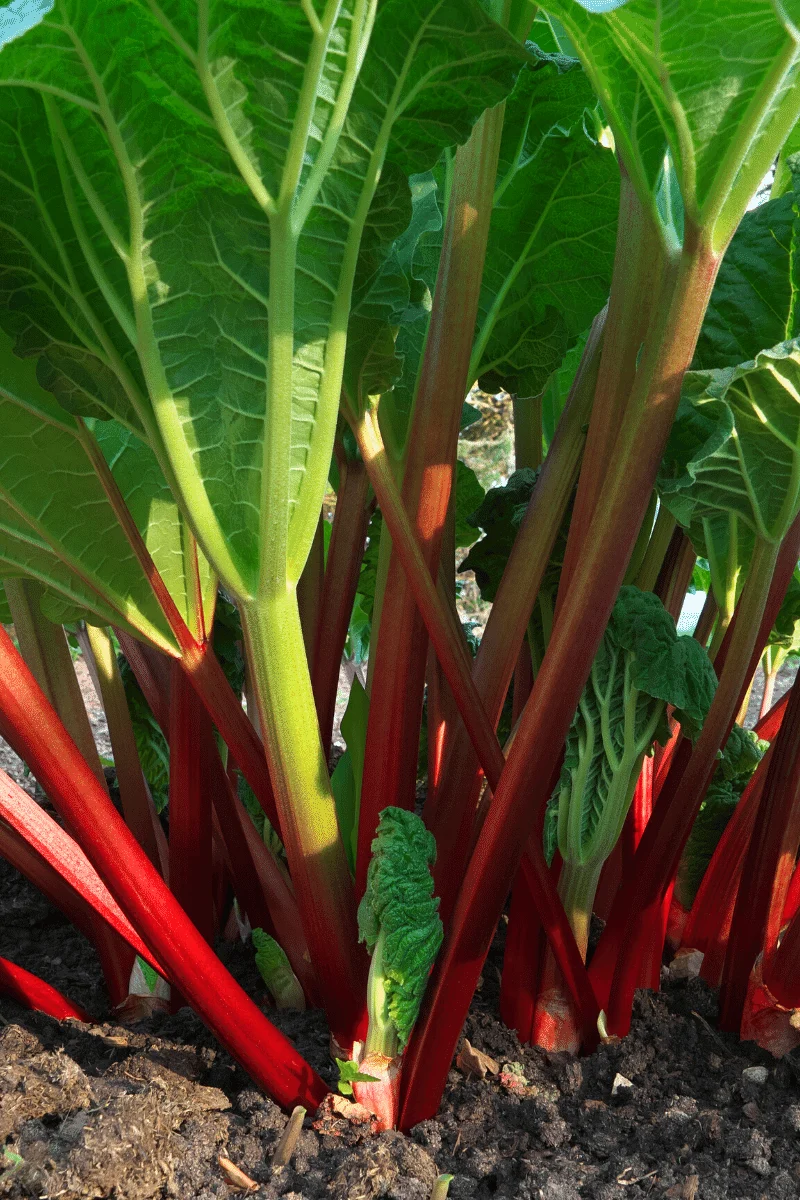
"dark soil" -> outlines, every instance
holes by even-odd
[[[440,1116],[415,1128],[409,1138],[396,1134],[369,1136],[339,1119],[317,1133],[310,1114],[290,1166],[272,1173],[269,1159],[287,1118],[222,1051],[191,1011],[156,1016],[137,1025],[59,1023],[0,999],[0,1136],[7,1150],[0,1162],[0,1196],[53,1198],[106,1197],[121,1200],[224,1197],[235,1194],[217,1160],[222,1153],[261,1185],[254,1196],[307,1200],[324,1197],[424,1200],[439,1172],[452,1173],[451,1197],[514,1197],[520,1200],[627,1200],[666,1196],[688,1200],[779,1199],[800,1196],[800,1064],[788,1059],[777,1064],[758,1048],[714,1031],[715,997],[702,983],[668,983],[662,995],[640,994],[630,1037],[581,1061],[522,1047],[496,1017],[500,957],[497,951],[490,960],[464,1032],[472,1043],[501,1063],[518,1063],[517,1073],[478,1081],[451,1071]],[[90,945],[9,868],[0,862],[0,952],[35,971],[102,1018],[105,1001],[97,962]],[[270,1014],[322,1074],[332,1080],[325,1022],[320,1014]],[[266,1008],[266,997],[246,948],[225,944],[219,951],[249,992]],[[767,1068],[765,1082],[750,1081],[742,1072],[755,1065]],[[618,1072],[632,1084],[611,1095]]]

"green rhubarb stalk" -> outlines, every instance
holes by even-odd
[[[357,935],[355,906],[346,854],[341,839],[306,657],[295,589],[285,584],[266,599],[242,605],[243,627],[284,845],[309,947],[326,1001],[328,1017],[340,1045],[352,1044],[363,1003],[363,972],[356,954]]]
[[[675,519],[663,504],[660,505],[644,557],[633,579],[636,586],[644,591],[653,591],[655,587],[676,523]]]

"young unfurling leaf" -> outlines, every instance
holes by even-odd
[[[557,840],[564,864],[559,889],[584,952],[593,897],[602,864],[615,846],[630,805],[643,758],[655,740],[665,743],[669,735],[666,708],[671,705],[684,733],[694,740],[699,732],[714,695],[717,680],[707,654],[694,639],[678,637],[674,622],[655,595],[629,586],[621,590],[570,729],[560,781],[552,800],[558,807]]]
[[[442,940],[442,923],[438,914],[439,900],[433,896],[433,881],[429,867],[435,862],[435,840],[415,813],[392,807],[382,811],[368,873],[367,887],[358,912],[360,939],[365,942],[372,959],[368,989],[369,1027],[366,1045],[367,1053],[380,1052],[391,1058],[405,1047],[418,1014],[429,972]]]

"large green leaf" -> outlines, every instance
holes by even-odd
[[[142,569],[120,525],[83,444],[77,424],[35,381],[35,364],[19,360],[10,351],[7,338],[0,338],[0,427],[3,431],[0,443],[0,577],[27,575],[46,585],[65,605],[92,613],[106,623],[121,623],[170,653],[177,653],[175,640]]]
[[[544,8],[561,22],[585,66],[614,133],[617,150],[642,200],[652,208],[668,147],[675,166],[687,215],[699,226],[721,222],[717,234],[718,245],[724,245],[800,112],[798,77],[799,0],[778,4],[771,0],[694,0],[634,0],[615,11],[589,12],[574,0],[548,0]]]
[[[213,563],[230,587],[244,598],[257,593],[266,552],[271,570],[297,577],[310,545],[328,472],[340,387],[351,288],[373,275],[409,218],[401,175],[431,167],[445,145],[465,139],[481,110],[504,97],[524,54],[473,0],[355,0],[346,6],[331,0],[239,3],[169,0],[161,7],[134,0],[58,0],[51,16],[1,55],[0,77],[3,87],[0,114],[6,132],[6,187],[15,192],[7,220],[7,305],[23,304],[32,331],[14,330],[66,380],[60,390],[81,406],[102,404],[130,427],[142,426],[156,449],[167,452],[175,485]],[[38,181],[34,188],[21,146],[30,151]]]
[[[583,126],[584,114],[596,103],[587,77],[575,60],[540,54],[537,64],[521,72],[514,91],[506,102],[495,198],[480,303],[471,373],[492,393],[500,387],[524,397],[538,394],[568,348],[588,325],[607,299],[614,257],[619,193],[619,172],[613,154],[586,135]]]
[[[490,392],[503,387],[524,397],[537,394],[608,297],[615,244],[620,174],[613,156],[584,132],[584,116],[596,103],[589,81],[576,60],[532,49],[533,61],[520,73],[513,92],[506,101],[495,194],[470,373]],[[445,154],[432,176],[418,182],[414,199],[413,254],[408,263],[412,301],[399,325],[395,349],[403,371],[381,403],[381,422],[388,445],[399,457],[412,407],[441,245],[441,230],[431,178],[444,208],[450,187],[452,156]]]
[[[662,500],[686,529],[697,529],[705,521],[734,520],[749,530],[750,535],[777,544],[784,536],[800,508],[800,339],[764,351],[752,361],[727,370],[688,372],[685,378],[683,395],[658,482]]]
[[[800,246],[800,219],[797,212],[800,178],[793,173],[793,187],[786,193],[745,214],[725,254],[707,310],[693,363],[695,370],[731,367],[752,359],[762,350],[793,338],[800,331],[797,327],[798,253]]]

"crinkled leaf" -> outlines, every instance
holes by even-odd
[[[713,699],[717,679],[706,653],[693,638],[678,637],[674,621],[655,595],[627,585],[621,589],[568,735],[561,778],[553,798],[558,800],[558,846],[566,862],[599,865],[613,849],[625,820],[642,760],[655,739],[665,744],[669,736],[665,707],[675,705],[675,715],[687,736],[696,737]]]
[[[629,669],[632,683],[641,692],[672,706],[684,733],[693,739],[697,736],[710,706],[716,687],[716,678],[706,653],[692,637],[678,637],[674,620],[653,593],[628,586],[622,588],[614,608],[606,637],[613,640],[630,655]]]
[[[761,178],[746,179],[748,195],[738,196],[730,189],[744,163],[753,163],[757,175],[763,174],[782,143],[787,123],[800,108],[797,91],[799,6],[796,0],[778,5],[771,0],[698,0],[690,5],[678,0],[634,0],[613,12],[591,13],[573,0],[548,0],[546,11],[559,19],[583,62],[614,134],[616,148],[642,200],[649,205],[656,192],[668,145],[674,163],[687,213],[699,224],[715,219],[728,201],[733,228]],[[722,244],[733,229],[724,228]]]
[[[691,907],[709,863],[735,807],[769,744],[758,738],[753,731],[734,724],[694,824],[682,857],[676,884],[678,898],[685,908]]]
[[[419,1011],[429,972],[442,941],[443,929],[438,913],[439,899],[433,896],[433,880],[430,869],[436,857],[435,839],[417,815],[402,809],[391,807],[381,811],[377,833],[373,841],[366,890],[358,911],[360,940],[365,941],[371,955],[379,938],[383,934],[383,969],[389,1016],[394,1025],[401,1050],[405,1046]]]
[[[477,510],[469,518],[469,524],[484,531],[484,536],[472,546],[469,553],[459,566],[460,571],[473,570],[483,601],[493,601],[514,542],[516,534],[534,489],[538,472],[526,467],[512,473],[506,485],[489,489]],[[560,531],[550,561],[540,588],[548,592],[557,587],[566,543],[566,527]]]
[[[686,373],[683,395],[657,484],[663,502],[690,533],[707,521],[734,518],[754,535],[774,544],[783,539],[800,506],[800,342],[792,341],[760,353],[755,360],[730,369]]]

